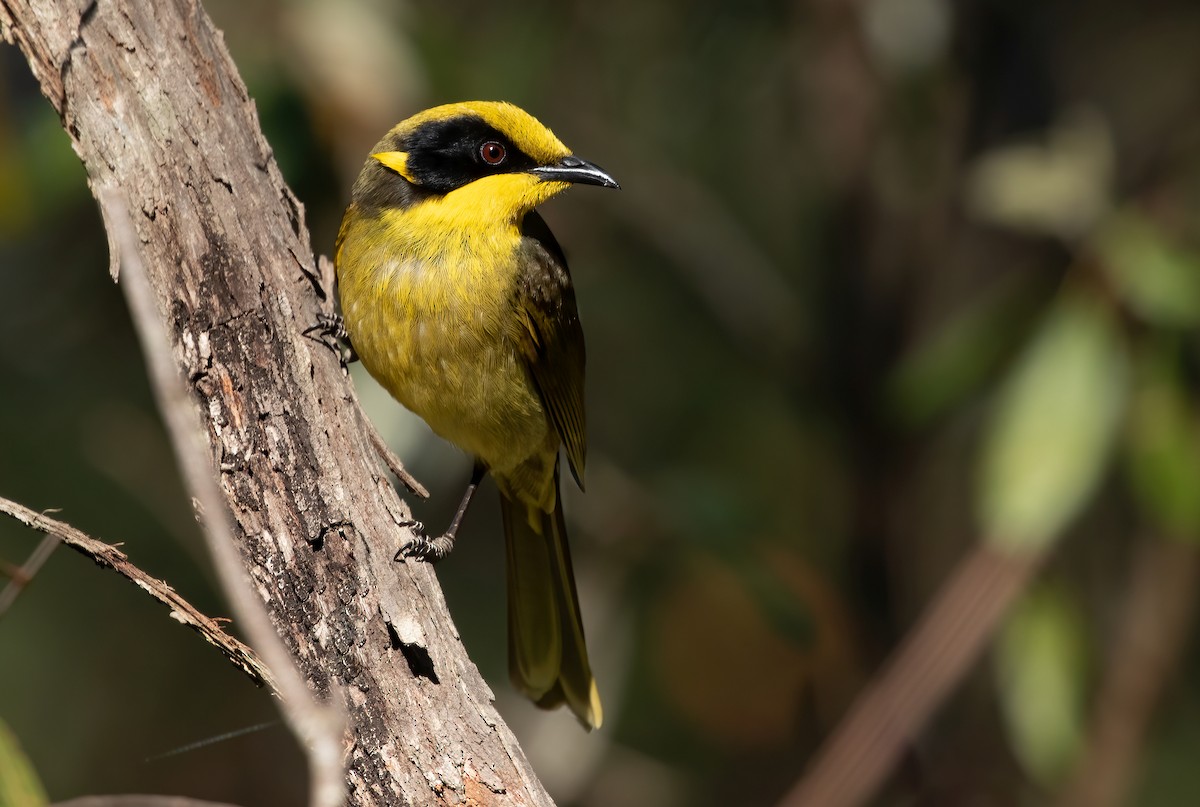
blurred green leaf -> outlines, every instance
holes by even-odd
[[[953,406],[992,377],[997,367],[1009,354],[1017,333],[1028,318],[1033,291],[1028,284],[1016,282],[1022,277],[1013,272],[1006,281],[993,286],[971,304],[964,307],[905,357],[889,380],[888,396],[890,405],[904,423],[913,425],[925,422]]]
[[[22,155],[17,149],[7,146],[5,134],[0,130],[0,235],[7,239],[17,236],[30,226],[33,217],[28,200],[30,193]]]
[[[770,625],[778,634],[794,644],[807,649],[816,644],[817,628],[813,614],[808,606],[773,570],[758,559],[752,559],[748,554],[738,565],[739,577]]]
[[[983,451],[979,505],[982,523],[989,540],[1007,551],[1035,551],[1045,549],[1086,500],[1103,472],[1125,396],[1127,358],[1112,322],[1099,300],[1078,294],[1068,294],[1057,303],[1012,372],[1004,390]]]
[[[1090,110],[1080,109],[1065,114],[1042,138],[1003,145],[984,153],[972,168],[967,185],[967,205],[976,218],[1016,230],[1071,239],[1084,235],[1100,220],[1111,204],[1115,157],[1110,127],[1101,116]]]
[[[0,807],[41,807],[48,803],[48,798],[31,764],[25,755],[15,737],[4,723],[0,720]]]
[[[1073,600],[1060,589],[1043,586],[1031,591],[1018,605],[999,634],[995,657],[1001,706],[1014,754],[1031,776],[1044,785],[1055,785],[1067,771],[1080,750],[1083,722],[1083,687],[1085,675],[1084,623]]]
[[[1200,324],[1200,255],[1171,242],[1167,235],[1146,218],[1132,213],[1127,213],[1113,218],[1098,232],[1096,247],[1102,259],[1102,264],[1128,305],[1145,319],[1157,325],[1171,327],[1189,327]]]
[[[1156,727],[1147,738],[1139,759],[1139,781],[1126,800],[1126,804],[1138,807],[1176,807],[1197,792],[1196,748],[1200,747],[1200,703],[1190,691],[1181,696],[1172,699],[1169,708],[1161,708],[1155,718]]]
[[[1196,414],[1195,403],[1188,399],[1179,376],[1180,364],[1173,349],[1163,347],[1139,363],[1139,375],[1132,403],[1130,436],[1131,482],[1140,504],[1173,536],[1192,537],[1200,536],[1200,419]]]

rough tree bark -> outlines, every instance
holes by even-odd
[[[127,200],[146,267],[177,359],[206,422],[210,445],[248,574],[312,688],[345,705],[349,726],[345,747],[351,804],[551,804],[548,797],[491,701],[491,693],[461,646],[430,567],[391,561],[408,509],[394,491],[364,429],[352,391],[332,352],[300,335],[318,314],[320,298],[303,210],[284,182],[258,124],[255,108],[215,28],[197,2],[142,0],[0,0],[0,36],[19,45],[83,162],[94,193],[117,187]]]

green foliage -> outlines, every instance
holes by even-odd
[[[25,755],[15,737],[4,722],[0,720],[0,807],[42,807],[48,803],[47,795],[31,763]]]
[[[980,519],[989,542],[1008,551],[1039,551],[1047,549],[1072,517],[1082,508],[1107,466],[1106,459],[1115,436],[1126,393],[1126,355],[1111,318],[1098,300],[1083,293],[1067,292],[1050,313],[1014,369],[1003,391],[984,448],[980,478],[979,501]]]
[[[1184,384],[1178,346],[1175,340],[1164,340],[1146,347],[1141,358],[1132,401],[1129,437],[1130,476],[1134,492],[1146,512],[1167,535],[1200,541],[1200,415]]]
[[[1082,641],[1085,625],[1076,600],[1059,587],[1040,585],[1027,594],[1008,618],[998,638],[995,653],[995,664],[1000,702],[1012,749],[1021,763],[1038,783],[1048,787],[1059,784],[1078,756],[1084,735],[1084,691],[1087,653]]]
[[[906,356],[890,379],[889,390],[892,405],[901,421],[912,426],[920,425],[962,403],[964,399],[992,379],[1019,339],[1021,329],[1027,321],[1032,289],[1014,274],[953,313],[950,319]]]
[[[1018,230],[1051,235],[1069,240],[1088,235],[1110,205],[1115,156],[1110,128],[1094,111],[1070,110],[1046,133],[1032,142],[1023,140],[995,148],[981,157],[970,175],[968,203],[977,216]]]
[[[351,183],[371,145],[396,121],[433,102],[502,97],[532,110],[566,142],[622,180],[620,194],[578,192],[545,211],[569,257],[588,340],[589,490],[566,501],[583,609],[610,723],[592,736],[507,698],[499,521],[487,494],[472,510],[456,553],[436,571],[464,640],[559,803],[663,807],[773,804],[980,532],[1009,552],[1047,550],[1057,586],[1038,590],[1016,611],[995,649],[997,676],[980,676],[919,738],[924,763],[893,779],[879,804],[1019,803],[1031,787],[1053,790],[1090,727],[1079,713],[1113,620],[1125,611],[1130,541],[1160,532],[1188,541],[1200,535],[1200,66],[1200,6],[1190,0],[1094,1],[1084,22],[1066,3],[805,3],[643,2],[495,4],[204,0],[248,81],[271,147],[304,208],[317,252],[330,254]],[[106,242],[77,157],[14,47],[0,63],[0,472],[0,493],[35,507],[64,507],[63,519],[117,542],[213,615],[227,614],[207,577],[189,502],[175,478],[119,292],[106,277]],[[0,621],[0,710],[20,735],[50,792],[172,792],[265,807],[302,802],[294,745],[281,729],[146,765],[144,756],[270,716],[274,707],[201,644],[148,607],[138,592],[61,553]],[[1172,728],[1128,749],[1148,781],[1124,804],[1175,805],[1195,800],[1200,657],[1173,668],[1155,720]],[[433,526],[449,519],[470,464],[354,377],[372,418],[434,495],[418,515]],[[0,559],[20,561],[30,539],[0,521]]]
[[[1168,328],[1193,328],[1200,324],[1200,255],[1173,241],[1168,234],[1143,215],[1127,212],[1115,217],[1102,228],[1096,240],[1100,259],[1125,303],[1151,324]]]

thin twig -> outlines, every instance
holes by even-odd
[[[806,775],[780,803],[780,807],[851,807],[864,803],[876,792],[905,749],[969,669],[1015,599],[1023,591],[1040,564],[1040,556],[1002,554],[983,545],[962,561],[885,667],[861,695],[823,747]]]
[[[1179,669],[1179,658],[1192,634],[1196,616],[1197,582],[1200,577],[1200,556],[1194,544],[1183,540],[1149,539],[1141,542],[1134,560],[1129,586],[1096,700],[1095,711],[1085,753],[1059,801],[1060,807],[1114,807],[1128,802],[1148,726],[1171,674]]]
[[[171,609],[171,618],[197,631],[206,641],[216,647],[232,662],[257,684],[276,688],[269,671],[248,646],[225,633],[217,621],[203,614],[185,600],[164,581],[147,574],[129,561],[127,556],[116,547],[92,538],[71,525],[51,518],[4,498],[0,498],[0,511],[27,526],[81,553],[99,566],[113,570]]]
[[[363,414],[361,420],[365,431],[379,457],[383,460],[389,469],[406,488],[416,495],[424,499],[428,499],[430,494],[424,486],[404,468],[403,464],[386,443],[371,420]]]
[[[344,802],[345,788],[341,738],[345,726],[339,710],[317,702],[270,621],[262,602],[251,589],[229,524],[226,501],[219,488],[209,452],[204,445],[198,415],[175,362],[150,281],[141,260],[140,245],[123,196],[115,187],[96,187],[96,192],[121,271],[121,282],[147,364],[149,378],[187,488],[198,501],[205,515],[203,529],[221,585],[244,630],[275,676],[277,690],[283,698],[283,714],[292,731],[300,738],[308,754],[311,807],[337,807]]]
[[[54,803],[51,807],[237,807],[228,803],[208,801],[178,796],[140,795],[103,795],[101,796],[87,796]]]
[[[405,468],[403,463],[387,444],[372,421],[366,417],[360,406],[358,409],[360,420],[375,451],[392,473],[409,491],[423,499],[428,499],[430,495],[427,488],[421,483]],[[323,255],[317,259],[319,277],[312,278],[323,302],[323,315],[330,321],[342,322],[335,308],[336,269],[333,261]],[[344,340],[348,341],[343,326],[338,334],[331,334],[333,341],[323,343],[336,349],[338,344]],[[326,330],[318,324],[306,330],[306,334],[314,331],[319,333]],[[342,355],[342,365],[345,370],[347,360]],[[349,350],[353,356],[353,347]]]
[[[282,725],[280,721],[276,719],[243,727],[179,746],[167,751],[144,758],[144,763],[151,763],[193,752],[220,743],[245,736],[265,729]]]
[[[54,536],[46,535],[26,562],[21,566],[5,570],[10,578],[10,583],[0,593],[0,616],[6,613],[9,608],[25,588],[33,579],[42,566],[61,542]]]

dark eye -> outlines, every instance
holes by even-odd
[[[480,150],[480,156],[484,162],[490,165],[499,165],[506,159],[506,149],[501,143],[494,141],[488,141],[481,145]]]

